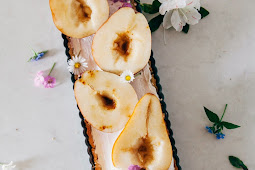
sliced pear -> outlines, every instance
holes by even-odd
[[[160,103],[158,99],[155,95],[147,94],[141,98],[135,108],[132,116],[128,122],[124,129],[116,141],[113,147],[112,154],[112,158],[114,166],[118,168],[127,169],[131,165],[138,165],[143,168],[147,170],[166,170],[170,167],[172,160],[172,148],[166,127],[163,116]]]
[[[92,52],[94,59],[101,69],[110,72],[120,75],[123,71],[128,70],[133,71],[131,72],[136,73],[145,67],[149,60],[151,52],[151,32],[147,21],[143,14],[134,12],[133,8],[125,7],[120,9],[110,17],[106,23],[97,31],[93,40]]]
[[[121,82],[120,77],[114,74],[101,71],[88,71],[83,74],[81,78],[75,82],[74,89],[75,96],[80,110],[85,119],[94,127],[99,130],[105,132],[114,132],[123,129],[125,125],[131,116],[136,104],[138,101],[136,93],[132,86],[128,83]]]
[[[50,0],[50,6],[52,14],[53,20],[57,28],[63,33],[68,36],[76,38],[82,38],[86,37],[95,33],[104,22],[108,19],[109,15],[109,6],[107,0]]]

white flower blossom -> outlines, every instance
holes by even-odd
[[[162,3],[160,7],[160,13],[161,15],[165,15],[163,21],[163,27],[166,29],[168,29],[173,26],[176,30],[177,31],[182,31],[184,25],[185,26],[187,22],[188,24],[193,25],[197,24],[201,18],[201,14],[197,11],[200,9],[200,1],[198,0],[158,0]]]
[[[2,166],[2,170],[11,170],[17,166],[15,165],[13,165],[13,161],[12,161],[8,164],[1,164]]]
[[[78,75],[79,77],[84,71],[85,73],[87,66],[88,68],[88,64],[86,63],[86,59],[78,55],[76,56],[72,58],[74,59],[70,59],[68,62],[68,67],[67,67],[69,71],[70,72],[74,74],[74,75]]]
[[[135,79],[134,74],[129,70],[127,70],[123,72],[120,77],[122,82],[126,82],[130,83],[131,82]]]

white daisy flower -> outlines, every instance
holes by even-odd
[[[120,77],[122,82],[126,82],[130,83],[131,82],[135,79],[134,74],[129,70],[127,70],[123,72]]]
[[[197,11],[200,9],[200,1],[198,0],[158,0],[162,3],[160,7],[160,11],[161,15],[165,15],[163,21],[163,27],[166,29],[168,29],[173,26],[176,30],[177,31],[182,31],[184,25],[185,26],[187,22],[188,24],[193,25],[197,24],[201,18],[201,14]]]
[[[67,67],[69,71],[70,72],[74,74],[74,75],[78,75],[79,77],[84,71],[85,73],[87,66],[88,68],[88,65],[85,58],[84,58],[80,56],[79,57],[80,52],[79,54],[68,61],[68,67]]]
[[[12,160],[9,164],[0,164],[1,165],[2,165],[2,170],[11,170],[17,166],[15,165],[13,165],[13,161]]]

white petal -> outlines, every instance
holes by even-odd
[[[184,13],[186,17],[184,17],[184,19],[188,24],[193,25],[197,24],[201,18],[201,14],[194,8],[185,8],[185,10],[183,10]]]
[[[164,14],[169,10],[166,3],[162,3],[159,9],[159,13],[162,15],[166,15]]]
[[[82,62],[82,66],[87,68],[88,66],[88,64],[84,62],[83,64]]]
[[[80,75],[80,73],[78,69],[74,69],[74,70],[73,74],[76,75]]]
[[[159,1],[161,4],[168,1],[169,0],[159,0]]]
[[[74,61],[70,59],[68,62],[69,67],[70,66],[74,66],[75,62]]]
[[[77,56],[73,57],[74,64],[75,62],[76,64],[79,60]]]
[[[173,11],[172,9],[171,11],[167,12],[164,17],[163,20],[163,27],[166,29],[170,29],[168,28],[172,27],[171,20],[171,18]]]
[[[186,0],[187,7],[193,7],[197,9],[200,9],[200,0]]]
[[[10,170],[16,167],[17,166],[12,164],[14,163],[12,161],[8,164],[3,164],[2,167],[3,170]]]
[[[169,0],[161,4],[159,11],[160,14],[163,15],[167,12],[174,9],[180,8],[184,8],[186,5],[186,1],[184,0]]]
[[[173,26],[176,30],[176,31],[180,31],[178,32],[182,31],[183,27],[184,26],[186,25],[185,21],[183,19],[180,15],[178,10],[174,10],[171,18],[171,22]]]
[[[80,61],[80,63],[83,63],[87,60],[85,58],[81,58]]]
[[[74,66],[68,66],[67,68],[69,72],[73,73],[74,69]]]

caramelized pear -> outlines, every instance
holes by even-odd
[[[112,157],[113,163],[116,168],[128,169],[129,165],[138,165],[143,168],[147,170],[166,170],[170,167],[172,160],[172,148],[166,127],[163,116],[160,103],[158,99],[155,95],[147,94],[143,97],[142,97],[136,106],[132,115],[132,116],[119,136],[116,141],[113,147],[112,153]]]
[[[109,15],[109,6],[107,0],[50,0],[50,6],[52,14],[53,20],[57,28],[64,34],[71,37],[78,38],[82,38],[86,37],[95,33],[104,22],[108,19]]]
[[[143,14],[134,12],[133,8],[125,7],[120,9],[110,17],[106,23],[97,31],[93,40],[92,52],[94,59],[100,68],[106,71],[121,75],[122,71],[129,70],[134,73],[138,72],[145,67],[149,60],[151,52],[151,34],[149,26],[147,21]]]
[[[125,83],[121,82],[120,77],[115,74],[101,71],[86,71],[82,76],[82,77],[75,82],[74,89],[75,96],[80,110],[85,119],[94,127],[99,130],[105,132],[114,132],[123,129],[125,125],[131,116],[135,106],[138,101],[136,93],[133,88],[129,83]]]

